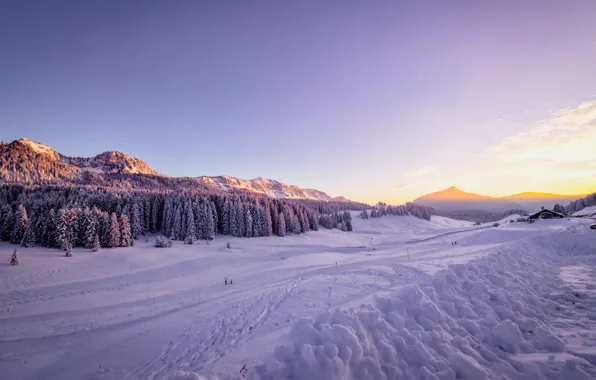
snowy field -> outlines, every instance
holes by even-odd
[[[168,249],[156,249],[142,239],[134,248],[106,249],[96,253],[80,249],[67,259],[57,250],[22,247],[19,267],[7,265],[14,246],[0,243],[0,307],[0,378],[13,380],[104,379],[133,380],[226,378],[275,379],[416,379],[435,380],[476,379],[573,380],[596,379],[596,232],[586,229],[578,219],[541,220],[536,223],[504,223],[497,228],[437,217],[430,222],[410,217],[386,216],[379,219],[354,219],[354,233],[326,230],[282,238],[228,239],[220,236],[209,245],[176,245]],[[223,285],[226,277],[233,280],[233,285]]]

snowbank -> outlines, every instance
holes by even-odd
[[[515,221],[523,216],[519,215],[520,214],[512,214],[498,221],[497,222],[498,223],[503,224],[508,223],[512,221]],[[490,222],[492,223],[487,223],[490,224],[496,223],[494,222]]]
[[[592,206],[590,206],[576,212],[571,215],[574,216],[579,217],[586,216],[591,216],[595,214],[596,214],[596,205]]]
[[[554,327],[561,317],[567,318],[567,324],[596,318],[596,309],[584,306],[574,293],[551,294],[557,284],[565,290],[556,272],[557,262],[572,251],[574,255],[591,254],[596,247],[596,234],[584,233],[579,241],[578,234],[560,232],[511,243],[506,251],[466,264],[453,265],[436,275],[431,283],[425,286],[407,285],[388,297],[378,297],[373,304],[342,311],[329,311],[312,320],[302,320],[295,324],[290,334],[291,343],[277,348],[266,360],[247,375],[248,379],[308,379],[424,379],[428,380],[537,379],[596,379],[596,364],[566,353],[565,360],[554,361],[555,356],[565,350],[565,343],[554,334]],[[521,356],[546,352],[549,361],[537,360],[529,365],[520,365]]]
[[[459,220],[453,219],[446,217],[441,216],[433,215],[430,222],[435,225],[445,228],[455,228],[470,227],[474,225],[474,223],[469,221]]]

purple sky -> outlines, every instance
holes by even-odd
[[[577,192],[585,182],[562,187],[556,169],[546,170],[537,178],[507,169],[521,165],[503,163],[491,148],[503,143],[504,139],[531,131],[539,120],[552,120],[561,109],[573,110],[582,103],[596,100],[596,1],[581,1],[293,1],[5,1],[0,1],[0,140],[9,141],[23,136],[49,145],[66,155],[89,156],[108,150],[120,150],[147,161],[155,170],[172,176],[227,175],[248,178],[261,176],[370,202],[380,200],[400,203],[422,193],[453,185],[493,195],[525,191]],[[596,121],[588,118],[589,134]]]

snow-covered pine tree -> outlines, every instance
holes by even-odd
[[[252,237],[253,231],[253,223],[252,214],[250,208],[251,207],[245,207],[244,210],[244,237]]]
[[[230,211],[229,222],[230,235],[233,236],[239,236],[239,232],[238,219],[237,215],[238,213],[238,209],[237,205],[235,201],[231,201],[229,211]]]
[[[281,237],[284,237],[286,232],[286,229],[285,218],[283,214],[284,213],[280,213],[278,218],[277,235]]]
[[[197,235],[196,230],[194,214],[192,205],[190,201],[186,201],[186,212],[185,210],[186,217],[186,221],[185,226],[186,228],[184,236],[185,236],[185,241],[193,241],[190,244],[194,243]]]
[[[100,249],[100,244],[99,235],[96,233],[93,240],[92,251],[94,252],[98,252]]]
[[[307,215],[305,210],[301,210],[300,215],[300,232],[303,233],[307,232],[309,229],[309,224]]]
[[[218,226],[219,220],[216,207],[214,202],[212,201],[208,201],[208,208],[211,212],[212,218],[212,223],[209,224],[213,227],[210,233],[210,239],[214,238],[218,230]]]
[[[134,246],[129,218],[126,214],[122,214],[120,222],[120,246],[125,247]]]
[[[215,208],[215,205],[211,202],[207,202],[205,205],[205,211],[206,225],[205,229],[206,235],[205,237],[208,241],[214,239],[217,229],[217,216],[215,213],[215,217],[213,217]]]
[[[140,215],[138,203],[134,200],[131,207],[131,214],[130,219],[131,229],[132,235],[134,239],[138,239],[140,235],[144,233],[141,222],[141,215]]]
[[[152,211],[151,216],[151,232],[154,233],[158,230],[160,226],[159,223],[159,213],[160,205],[159,200],[156,196],[155,198],[154,196],[151,211]]]
[[[5,205],[4,214],[2,222],[0,226],[0,239],[6,241],[10,241],[14,227],[14,214],[12,209],[9,205]]]
[[[182,240],[182,233],[183,235],[182,226],[182,208],[180,204],[181,203],[178,203],[175,208],[174,218],[174,222],[171,234],[174,240]]]
[[[105,248],[110,247],[110,232],[111,220],[109,214],[106,212],[101,212],[98,221],[98,230],[100,241],[100,245]]]
[[[231,213],[231,203],[226,199],[224,202],[222,209],[222,214],[221,218],[222,224],[222,234],[225,235],[230,235],[231,233],[230,225]]]
[[[300,227],[300,223],[298,218],[296,214],[294,213],[292,216],[292,228],[293,228],[292,232],[295,234],[300,234],[301,230]]]
[[[80,246],[84,246],[88,248],[87,245],[87,228],[89,221],[90,210],[87,206],[83,209],[77,209],[76,230],[76,245]]]
[[[120,246],[121,240],[120,226],[119,223],[117,216],[115,212],[111,213],[110,222],[109,247],[114,248]]]
[[[51,208],[47,216],[47,220],[44,222],[41,240],[41,245],[47,247],[57,247],[56,237],[57,223],[58,217],[56,213],[54,208]]]
[[[12,257],[11,255],[10,265],[17,265],[19,264],[18,255],[18,251],[16,248],[13,252]]]
[[[255,206],[251,208],[252,225],[252,237],[258,237],[262,236],[262,230],[263,224],[261,220],[261,211],[260,211],[262,207],[258,206]]]
[[[29,219],[27,225],[26,230],[21,243],[21,246],[26,247],[31,247],[35,246],[36,240],[32,219]]]
[[[11,239],[11,243],[15,244],[19,244],[22,240],[27,226],[28,218],[26,209],[24,205],[20,204],[17,210],[14,227],[12,233]]]
[[[350,219],[348,219],[345,221],[346,231],[350,232],[353,231],[352,220]]]
[[[269,236],[273,235],[273,226],[271,208],[268,204],[266,204],[264,212],[265,227],[266,233],[264,236]]]
[[[283,214],[286,230],[285,232],[286,234],[293,231],[293,217],[292,212],[290,208],[286,206],[286,207],[283,208]]]
[[[86,210],[85,213],[87,213],[87,222],[85,230],[85,242],[84,246],[87,248],[92,248],[94,243],[95,236],[97,235],[98,230],[97,226],[98,222],[97,219],[99,209],[95,208],[92,210]]]
[[[70,209],[60,209],[58,213],[58,222],[56,228],[56,240],[57,244],[61,249],[65,250],[69,246],[72,248],[76,240],[76,216],[75,212]]]
[[[150,199],[147,197],[142,200],[143,206],[143,225],[144,231],[151,231],[151,212],[150,207],[151,209]]]

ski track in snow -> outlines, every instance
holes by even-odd
[[[224,249],[226,238],[218,238],[208,246],[176,246],[169,249],[155,249],[145,242],[124,250],[104,250],[94,255],[81,250],[70,260],[59,257],[59,251],[34,248],[22,250],[22,264],[18,267],[0,266],[0,372],[11,379],[44,380],[71,378],[75,379],[129,380],[196,379],[201,374],[219,374],[220,378],[236,378],[240,369],[246,364],[249,378],[369,379],[365,376],[343,371],[344,376],[316,373],[315,368],[286,378],[264,363],[280,360],[288,366],[292,357],[272,353],[275,347],[299,339],[304,348],[310,337],[299,329],[306,325],[299,318],[340,318],[341,313],[356,313],[359,304],[378,304],[374,296],[398,297],[404,285],[425,288],[446,269],[472,261],[481,263],[494,257],[510,257],[512,252],[539,251],[542,237],[566,233],[570,240],[557,240],[562,257],[545,256],[553,265],[540,264],[540,279],[560,278],[558,284],[536,284],[535,288],[556,312],[546,315],[543,322],[552,333],[565,341],[565,351],[554,358],[547,352],[518,352],[506,359],[514,368],[535,368],[546,377],[528,377],[527,371],[516,377],[509,371],[510,379],[564,380],[559,374],[584,373],[596,376],[596,263],[593,255],[574,256],[579,249],[574,240],[592,237],[571,221],[541,221],[532,225],[517,223],[497,228],[472,226],[441,220],[442,226],[407,217],[386,217],[375,220],[354,220],[356,232],[323,231],[285,238],[231,239],[233,250]],[[487,361],[478,359],[461,345],[448,359],[461,378],[475,373],[478,378],[497,378],[488,372]],[[494,284],[502,284],[501,271],[512,263],[503,261],[505,267],[485,275]],[[0,243],[0,251],[8,258],[14,246]],[[225,276],[234,278],[234,285],[222,285]],[[432,370],[426,379],[455,380],[449,377],[432,377]],[[531,258],[524,253],[524,262],[529,266]],[[498,309],[506,316],[513,317],[506,310]],[[507,303],[516,304],[509,294]]]

